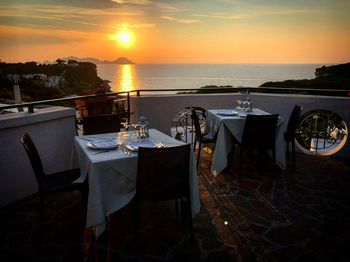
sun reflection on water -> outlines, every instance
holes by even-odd
[[[116,90],[114,91],[120,92],[136,90],[137,88],[137,76],[136,72],[135,65],[130,64],[127,64],[123,65],[118,65],[117,74],[116,85],[114,88],[118,89]]]

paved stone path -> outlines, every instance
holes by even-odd
[[[350,217],[350,164],[337,158],[297,155],[297,167],[294,173],[290,168],[285,171],[272,175],[271,161],[265,156],[259,164],[258,156],[250,157],[251,161],[245,169],[241,185],[237,180],[238,165],[236,159],[232,167],[228,170],[214,178],[209,172],[210,162],[210,156],[204,157],[203,169],[201,178],[203,183],[215,200],[215,204],[211,209],[220,211],[220,217],[227,222],[227,226],[238,247],[239,260],[245,261],[349,261],[350,255],[348,251],[350,247]]]

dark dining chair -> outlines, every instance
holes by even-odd
[[[194,126],[191,114],[192,114],[192,109],[196,110],[201,127],[205,124],[206,120],[207,111],[203,108],[198,106],[187,106],[184,110],[180,111],[177,116],[173,121],[173,127],[175,131],[174,134],[174,138],[180,141],[187,143],[189,142],[193,144],[195,140],[195,133]]]
[[[80,169],[72,169],[59,172],[51,174],[46,174],[44,171],[41,159],[36,147],[28,133],[24,133],[21,138],[21,142],[28,156],[33,169],[38,186],[39,193],[40,209],[40,239],[42,239],[43,231],[43,224],[45,209],[45,197],[51,195],[78,190],[81,194],[82,205],[84,209],[87,201],[88,187],[87,179],[81,183],[72,183],[80,177]]]
[[[275,173],[276,158],[275,145],[276,131],[278,119],[279,114],[265,115],[252,115],[248,114],[246,118],[242,138],[240,142],[237,138],[235,142],[239,145],[240,149],[239,175],[239,182],[241,179],[243,167],[244,151],[249,150],[257,150],[260,152],[264,150],[272,150],[273,168]]]
[[[295,105],[291,113],[288,123],[286,132],[284,134],[284,141],[286,142],[287,148],[287,159],[289,162],[289,156],[290,152],[289,147],[289,143],[291,143],[292,147],[292,159],[293,171],[295,168],[295,135],[296,129],[297,129],[300,122],[300,118],[302,110],[303,109],[299,105]]]
[[[79,112],[81,118],[88,116],[106,114],[111,114],[113,111],[115,97],[111,96],[103,96],[99,97],[96,97],[84,99],[79,99],[75,100],[76,108]]]
[[[135,237],[137,240],[139,221],[139,210],[141,201],[157,201],[176,200],[180,199],[186,203],[181,210],[185,212],[181,214],[183,218],[186,217],[188,221],[191,239],[193,240],[194,236],[192,220],[192,213],[190,193],[190,175],[189,171],[190,165],[190,158],[191,144],[184,144],[186,145],[164,148],[146,148],[140,147],[138,155],[136,194],[134,200],[134,227]]]
[[[198,172],[199,165],[201,152],[202,146],[202,144],[216,143],[216,137],[214,137],[207,133],[203,133],[202,130],[198,116],[198,108],[194,107],[192,108],[191,109],[191,115],[195,131],[195,139],[193,147],[194,151],[196,148],[196,144],[198,141],[198,146],[197,161],[196,166]],[[200,113],[203,114],[203,112]]]
[[[115,132],[119,132],[121,127],[121,120],[118,114],[104,114],[100,115],[96,115],[88,116],[82,118],[83,130],[83,134],[86,135]]]

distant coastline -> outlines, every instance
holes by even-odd
[[[316,89],[329,89],[350,90],[350,62],[348,63],[329,66],[323,66],[315,70],[315,78],[311,79],[295,80],[271,81],[263,83],[260,87],[270,87],[293,88]]]
[[[120,57],[116,59],[111,61],[107,60],[102,60],[95,58],[89,57],[81,58],[73,56],[69,56],[71,57],[66,57],[61,59],[68,61],[69,60],[74,60],[80,62],[88,62],[96,64],[133,64],[135,63],[125,57]]]
[[[350,75],[350,63],[335,65],[318,67],[315,71],[315,78],[311,79],[290,80],[276,81],[269,81],[264,83],[259,86],[261,88],[287,88],[304,90],[303,93],[308,95],[309,91],[307,90],[315,90],[314,93],[319,89],[321,94],[323,92],[321,90],[329,89],[327,90],[334,90],[332,95],[343,96],[350,96]],[[207,85],[202,87],[198,90],[193,93],[225,93],[236,92],[236,87],[229,85],[217,86],[219,85]],[[281,93],[292,93],[294,92],[287,89]],[[271,90],[266,89],[265,92],[281,92],[275,90],[269,91]],[[192,93],[190,92],[178,92],[181,93]],[[220,90],[216,89],[220,88]]]

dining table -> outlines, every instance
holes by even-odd
[[[233,138],[241,141],[243,134],[246,116],[249,114],[260,115],[268,115],[270,113],[258,108],[252,108],[251,112],[240,111],[235,109],[209,109],[206,122],[206,132],[210,132],[212,134],[217,136],[217,138],[213,154],[211,169],[212,175],[217,175],[223,171],[228,166],[229,156],[232,151]],[[286,168],[285,146],[282,128],[285,121],[282,117],[279,117],[276,132],[276,141],[275,145],[276,155],[276,164],[282,169]]]
[[[164,147],[178,146],[184,144],[184,142],[179,141],[155,129],[149,129],[149,137],[143,139],[139,139],[136,131],[123,132],[99,134],[80,136],[75,136],[75,147],[79,162],[81,172],[81,176],[80,180],[88,179],[89,191],[87,205],[87,215],[86,228],[93,227],[97,236],[101,234],[106,228],[106,217],[110,214],[126,206],[133,198],[136,192],[137,163],[138,157],[137,147],[132,148],[136,143],[140,146],[149,147],[157,146]],[[190,184],[192,211],[193,215],[199,213],[200,209],[200,200],[197,179],[197,173],[194,154],[191,149],[190,158]]]

